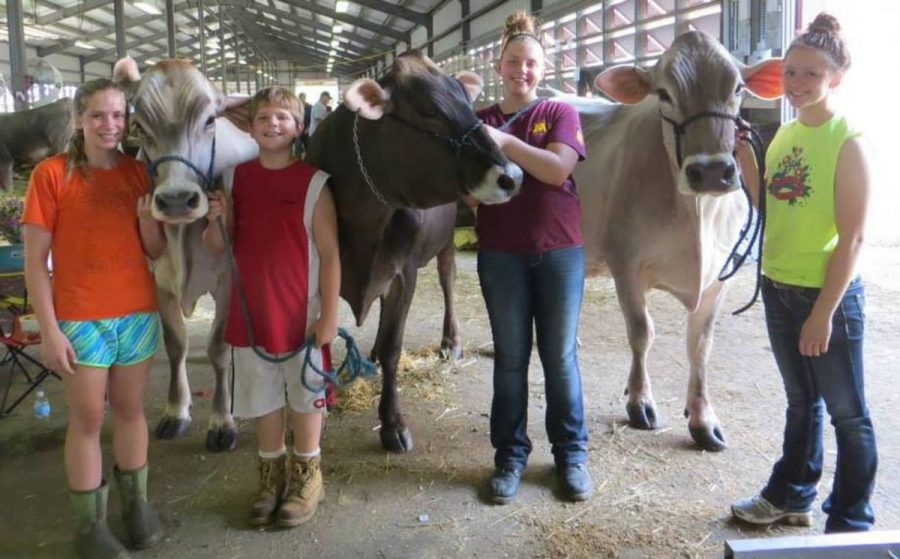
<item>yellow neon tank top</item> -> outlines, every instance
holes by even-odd
[[[795,120],[782,126],[776,134],[767,151],[766,222],[763,252],[763,274],[773,280],[787,284],[808,287],[819,287],[823,285],[828,264],[838,240],[834,207],[834,192],[837,162],[840,151],[846,141],[858,135],[843,116],[835,115],[832,119],[816,127],[810,127]]]

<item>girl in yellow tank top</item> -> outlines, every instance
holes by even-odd
[[[788,405],[782,454],[760,494],[732,503],[733,516],[753,524],[783,523],[812,526],[812,508],[823,467],[823,422],[826,405],[837,437],[837,461],[832,491],[821,506],[826,515],[825,532],[863,531],[875,524],[871,501],[877,464],[876,438],[864,395],[863,339],[865,290],[854,269],[861,248],[870,187],[865,153],[858,136],[833,105],[832,92],[841,82],[851,62],[836,19],[820,13],[804,33],[794,40],[785,55],[782,78],[785,98],[797,110],[798,118],[780,128],[767,153],[765,242],[763,252],[763,297],[770,343],[785,386]],[[750,191],[760,192],[748,147],[739,142],[738,153]]]

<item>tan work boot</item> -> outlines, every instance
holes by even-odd
[[[254,526],[263,526],[271,524],[274,520],[274,514],[286,493],[287,487],[287,454],[271,459],[259,457],[259,465],[260,481],[259,492],[253,503],[250,515],[250,523]]]
[[[277,525],[283,527],[296,527],[311,519],[317,509],[318,505],[324,498],[324,486],[320,466],[320,456],[308,458],[294,456],[291,463],[291,473],[287,495],[283,503],[277,512]]]

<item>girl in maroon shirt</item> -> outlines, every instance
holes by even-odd
[[[490,499],[502,505],[514,500],[532,445],[527,435],[528,369],[535,331],[545,379],[547,407],[546,426],[556,465],[559,497],[573,501],[587,500],[593,492],[593,482],[586,465],[587,433],[584,418],[582,389],[576,351],[576,337],[584,284],[584,265],[579,204],[572,174],[575,165],[585,154],[577,111],[563,102],[537,99],[536,88],[545,70],[545,53],[530,15],[518,11],[507,19],[502,41],[501,58],[496,68],[503,82],[504,94],[501,102],[478,113],[497,145],[526,172],[521,193],[507,204],[478,208],[476,228],[479,239],[478,272],[494,339],[494,391],[491,415],[491,442],[495,449],[495,468],[490,483]]]

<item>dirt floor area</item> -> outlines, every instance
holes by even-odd
[[[833,475],[835,448],[832,431],[826,431],[826,470],[813,528],[752,529],[729,521],[729,502],[758,491],[780,449],[784,396],[765,333],[760,304],[741,317],[720,316],[710,378],[712,399],[730,446],[722,453],[702,453],[691,443],[682,411],[687,380],[683,310],[668,294],[654,293],[651,300],[658,335],[650,359],[656,402],[668,424],[656,432],[635,431],[626,425],[623,392],[630,356],[611,280],[589,279],[582,318],[580,356],[591,437],[589,465],[599,488],[591,501],[579,504],[564,503],[555,498],[552,461],[543,426],[543,379],[536,354],[532,359],[529,431],[535,446],[518,500],[505,507],[486,504],[483,490],[493,462],[487,427],[491,385],[490,333],[476,278],[473,253],[458,256],[457,302],[465,337],[466,356],[455,366],[436,357],[442,317],[441,297],[433,265],[422,272],[406,335],[401,398],[415,438],[415,448],[406,455],[385,454],[377,441],[376,392],[367,384],[343,395],[343,405],[363,410],[343,410],[330,415],[322,450],[327,496],[314,520],[294,530],[254,530],[245,525],[245,513],[256,483],[253,425],[242,422],[238,449],[230,453],[212,455],[203,450],[212,379],[202,351],[211,309],[202,306],[190,323],[192,348],[190,360],[194,422],[190,435],[174,441],[151,441],[152,498],[166,516],[169,537],[156,549],[134,554],[140,558],[440,558],[455,557],[618,558],[721,557],[724,541],[737,538],[819,534],[825,521],[819,507]],[[68,558],[70,529],[62,461],[66,416],[62,384],[52,379],[44,384],[55,409],[50,420],[34,419],[29,401],[0,423],[0,557]],[[894,410],[900,403],[900,386],[893,375],[900,358],[900,318],[890,309],[900,297],[900,248],[872,247],[866,261],[868,292],[867,369],[868,393],[879,439],[880,469],[874,502],[878,529],[900,529],[899,477],[900,431]],[[147,408],[152,425],[160,417],[169,380],[163,353],[155,364]],[[735,309],[752,294],[752,274],[746,269],[732,284],[725,309]],[[375,320],[353,334],[367,351],[374,338]],[[116,493],[111,491],[113,530],[122,534]],[[344,325],[352,325],[348,308],[343,308]],[[104,434],[109,469],[109,431]]]

